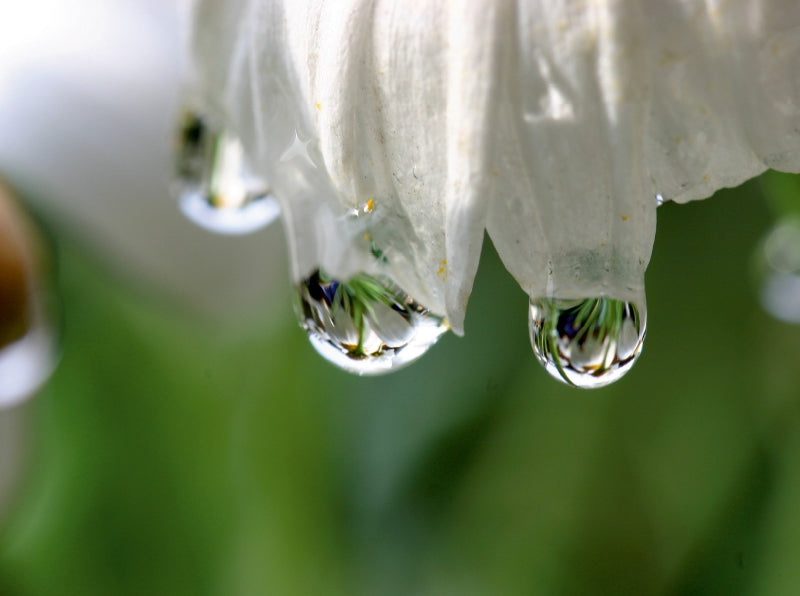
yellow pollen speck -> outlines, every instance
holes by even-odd
[[[374,201],[371,197],[366,203],[365,208],[365,212],[372,212],[372,211],[374,207]]]
[[[606,245],[605,241],[604,243],[603,241],[600,245],[601,247],[605,247]]]
[[[621,218],[623,222],[628,221],[628,216],[624,215],[622,215]]]
[[[371,237],[369,233],[365,233],[363,236],[363,239],[367,242],[369,242],[371,239]]]
[[[437,270],[437,275],[440,279],[445,280],[447,276],[446,267],[447,261],[448,260],[444,259],[440,262],[440,267],[438,271]]]
[[[321,103],[317,102],[315,105],[315,106],[317,110],[321,110]]]
[[[708,174],[704,174],[702,178],[704,182],[705,181],[708,181]]]
[[[676,144],[680,144],[681,140],[682,142],[682,137],[680,136],[676,136],[674,140]]]

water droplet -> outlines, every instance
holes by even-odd
[[[627,373],[641,352],[646,329],[646,309],[643,303],[640,307],[633,303],[606,297],[572,300],[539,298],[531,300],[529,316],[531,341],[535,354],[550,375],[567,384],[582,388],[598,388],[612,383]]]
[[[43,321],[37,321],[35,325],[21,338],[0,348],[0,409],[11,407],[20,403],[33,396],[49,377],[56,364],[55,342],[47,324]]]
[[[292,142],[281,155],[280,160],[282,162],[296,161],[314,167],[316,167],[310,152],[311,140],[302,140],[296,130]]]
[[[201,227],[220,234],[239,235],[251,233],[266,226],[276,219],[280,213],[279,203],[270,195],[267,184],[252,173],[247,165],[241,142],[226,130],[216,129],[205,119],[193,112],[187,111],[182,119],[178,137],[176,161],[176,191],[182,212],[192,221]]]
[[[655,195],[655,199],[657,207],[663,205],[665,201],[664,197],[660,194],[658,193]]]
[[[346,282],[339,282],[318,271],[298,285],[299,301],[298,316],[314,348],[328,361],[349,372],[361,375],[376,375],[394,371],[418,359],[447,331],[448,327],[443,317],[435,315],[414,300],[389,280],[363,274],[355,276]]]
[[[778,223],[767,235],[761,246],[758,259],[758,270],[761,285],[759,296],[763,308],[774,317],[787,323],[800,324],[800,219],[788,218]]]

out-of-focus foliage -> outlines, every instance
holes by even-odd
[[[800,582],[800,329],[774,321],[760,311],[748,269],[750,254],[771,219],[757,182],[700,203],[659,208],[659,232],[648,276],[649,328],[644,354],[632,372],[616,385],[589,393],[571,389],[550,379],[532,358],[526,329],[527,299],[487,249],[467,316],[465,338],[447,337],[419,363],[390,377],[361,379],[344,375],[318,358],[295,325],[289,298],[280,312],[265,312],[248,337],[236,337],[128,286],[92,260],[91,252],[56,222],[64,319],[62,363],[45,392],[31,405],[35,447],[27,481],[0,534],[0,594],[12,596],[336,594],[542,594],[565,593],[796,594]]]

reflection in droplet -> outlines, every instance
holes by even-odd
[[[655,194],[655,199],[657,207],[662,205],[665,201],[664,197],[659,193]]]
[[[449,328],[443,317],[433,314],[388,280],[362,274],[355,276],[344,283],[330,278],[318,270],[298,285],[299,301],[298,316],[314,348],[328,361],[349,372],[361,375],[373,375],[391,372],[413,362],[425,353]]]
[[[531,341],[534,352],[549,374],[555,378],[570,385],[582,388],[595,388],[607,385],[621,378],[631,367],[641,352],[646,329],[646,306],[606,297],[571,300],[540,298],[531,299],[529,317]]]
[[[195,113],[187,111],[182,120],[177,143],[176,168],[176,189],[181,209],[188,218],[198,225],[213,232],[230,235],[239,235],[253,232],[266,226],[276,219],[280,213],[279,203],[270,195],[267,184],[249,170],[240,141],[226,130],[216,130],[204,119]]]
[[[761,279],[759,296],[763,308],[774,317],[782,321],[800,325],[800,219],[788,218],[777,224],[768,234],[762,245],[758,260],[759,272]]]

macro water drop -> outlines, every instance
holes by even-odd
[[[181,210],[187,218],[199,226],[216,233],[228,235],[241,235],[251,233],[268,225],[280,215],[280,208],[276,199],[271,196],[268,185],[259,177],[253,174],[247,164],[242,145],[238,138],[227,130],[210,125],[208,120],[191,111],[187,111],[181,121],[177,140],[176,159],[176,192]]]
[[[759,299],[764,310],[777,319],[787,323],[800,324],[800,217],[787,217],[780,221],[770,230],[761,244],[756,260],[757,273],[759,286]]]
[[[573,300],[546,298],[535,298],[530,301],[529,319],[531,342],[535,355],[551,376],[569,385],[581,388],[597,388],[610,384],[626,374],[641,353],[646,330],[646,309],[643,299],[640,304],[603,296],[601,297]]]
[[[297,309],[300,324],[306,331],[313,347],[328,361],[346,371],[360,375],[374,375],[388,373],[412,363],[424,354],[449,328],[444,318],[429,311],[388,279],[363,274],[357,275],[344,282],[337,281],[319,270],[298,284],[299,305]]]

